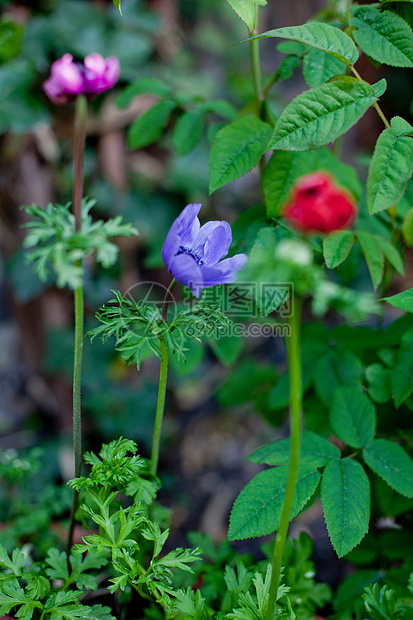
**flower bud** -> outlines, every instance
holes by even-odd
[[[74,62],[72,55],[68,53],[52,64],[50,77],[46,81],[42,87],[50,99],[56,104],[64,104],[74,100],[78,94],[85,94],[89,99],[112,88],[118,79],[120,71],[119,60],[115,57],[111,57],[104,59],[101,55],[96,53],[86,56],[83,62]]]
[[[353,199],[346,190],[336,185],[333,180],[326,172],[315,172],[302,177],[294,184],[290,198],[283,210],[283,217],[294,227],[305,232],[312,232],[327,233],[351,226],[356,216],[356,210]]]
[[[276,259],[285,261],[297,266],[304,267],[312,265],[313,261],[313,253],[309,246],[305,242],[295,239],[285,239],[280,241],[276,247],[275,254]]]

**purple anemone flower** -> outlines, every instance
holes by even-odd
[[[101,55],[96,53],[86,56],[83,63],[74,61],[72,54],[66,53],[58,60],[53,63],[51,67],[51,74],[42,87],[54,104],[64,104],[72,101],[80,94],[85,94],[90,98],[112,88],[118,79],[120,71],[119,60],[115,57],[111,57],[104,59]]]
[[[162,251],[162,257],[169,271],[178,282],[189,287],[195,296],[199,297],[203,288],[224,283],[231,283],[236,280],[237,272],[246,265],[248,258],[245,254],[237,254],[233,257],[224,259],[228,252],[232,239],[232,233],[229,224],[224,221],[214,221],[208,222],[201,227],[197,216],[202,204],[188,204],[172,225],[166,238]]]

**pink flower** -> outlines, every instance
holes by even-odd
[[[291,196],[283,211],[283,217],[296,228],[305,232],[315,232],[326,233],[352,226],[356,216],[356,210],[353,199],[346,190],[336,185],[333,180],[326,172],[315,172],[302,177],[293,185]]]
[[[84,76],[85,88],[84,92],[96,95],[106,91],[113,87],[118,79],[120,71],[120,66],[118,58],[112,57],[105,59],[98,53],[94,53],[85,57],[84,62]]]
[[[111,57],[104,59],[101,55],[96,53],[86,56],[83,63],[74,62],[71,54],[67,53],[61,58],[52,64],[50,76],[43,85],[43,89],[51,100],[56,104],[64,104],[74,100],[78,94],[84,94],[91,98],[112,88],[118,79],[120,71],[119,60],[115,57]]]

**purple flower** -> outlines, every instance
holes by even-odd
[[[221,260],[227,255],[232,239],[231,229],[228,223],[224,221],[214,221],[208,222],[201,227],[197,216],[202,204],[188,204],[172,225],[166,238],[162,251],[162,257],[168,269],[177,281],[189,287],[195,296],[199,297],[203,288],[224,283],[231,283],[235,281],[238,271],[244,267],[248,259],[245,254],[238,254],[232,257]]]
[[[86,56],[83,63],[74,62],[72,54],[66,53],[63,57],[53,63],[51,67],[51,75],[43,85],[43,89],[51,100],[56,104],[64,104],[74,100],[78,94],[84,94],[92,97],[108,90],[115,84],[118,79],[120,71],[119,60],[115,57],[111,57],[104,59],[101,55],[96,53]]]

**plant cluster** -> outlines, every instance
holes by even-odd
[[[37,492],[30,485],[40,467],[35,453],[26,457],[8,451],[0,453],[0,470],[11,498],[19,485],[25,488],[19,501],[1,507],[9,527],[0,547],[0,613],[22,618],[59,620],[124,618],[218,620],[308,620],[318,613],[334,614],[335,620],[395,620],[413,617],[413,473],[411,415],[413,407],[413,288],[396,293],[397,279],[405,275],[405,254],[413,244],[412,225],[413,125],[397,114],[388,120],[379,103],[388,88],[384,76],[371,84],[355,68],[361,53],[374,65],[413,69],[413,12],[411,0],[392,0],[362,5],[334,0],[306,24],[259,32],[259,15],[267,0],[227,0],[247,28],[251,67],[251,90],[239,112],[229,100],[184,94],[171,80],[132,76],[116,103],[122,109],[143,93],[157,100],[128,127],[128,148],[143,149],[162,139],[182,158],[201,148],[208,128],[210,195],[256,169],[259,182],[256,205],[242,211],[232,229],[226,221],[198,222],[199,204],[189,203],[172,223],[160,254],[173,279],[157,304],[112,291],[115,297],[101,306],[88,335],[107,343],[113,335],[120,358],[140,369],[142,361],[153,354],[161,361],[150,458],[142,458],[133,439],[114,438],[97,453],[82,451],[82,413],[85,265],[92,257],[104,270],[115,265],[119,250],[112,237],[137,235],[137,230],[118,215],[105,221],[94,216],[95,201],[83,197],[83,164],[89,100],[113,87],[119,75],[117,59],[84,49],[82,62],[73,62],[76,44],[60,51],[44,89],[54,104],[75,102],[73,194],[69,203],[24,207],[31,220],[24,244],[37,275],[46,282],[52,269],[58,287],[69,287],[74,297],[73,436],[75,474],[69,489]],[[190,547],[174,547],[170,539],[169,512],[157,500],[163,474],[158,475],[169,368],[174,359],[183,364],[191,355],[192,347],[206,341],[229,370],[216,395],[222,408],[250,403],[273,427],[282,424],[288,407],[289,435],[259,447],[246,459],[264,467],[236,497],[229,520],[228,539],[217,546],[197,531],[188,536]],[[295,541],[288,539],[289,522],[316,501],[319,495],[333,551],[355,567],[334,593],[329,585],[316,582],[312,540],[304,533]],[[250,309],[240,322],[248,325],[251,316],[285,328],[286,369],[279,371],[251,350],[236,364],[243,348],[241,335],[224,336],[237,321],[224,302],[243,285],[247,295],[235,297]],[[362,184],[354,167],[341,162],[342,138],[370,109],[383,124]],[[300,69],[308,88],[279,111],[274,90]],[[281,62],[264,81],[260,59],[260,39],[280,39]],[[229,542],[274,534],[274,540],[263,545],[261,558],[237,553]],[[170,304],[177,283],[197,299],[186,305]],[[64,513],[66,544],[49,529]],[[21,31],[10,26],[10,37],[20,50]],[[24,507],[27,495],[34,504],[30,514]],[[393,321],[392,308],[404,312]],[[82,529],[81,542],[75,540],[75,530]],[[116,39],[112,24],[109,48]],[[113,0],[119,12],[128,8]],[[214,296],[219,287],[228,297]],[[53,9],[50,23],[59,22]]]

